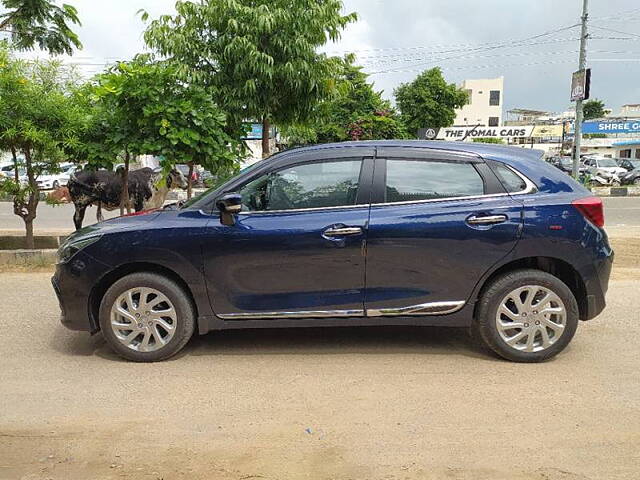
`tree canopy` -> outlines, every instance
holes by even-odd
[[[336,77],[336,88],[333,95],[316,106],[308,122],[287,127],[281,132],[291,146],[306,144],[334,142],[350,140],[389,139],[406,137],[407,133],[398,115],[387,100],[383,99],[381,93],[374,90],[374,86],[367,81],[368,77],[359,66],[354,65],[355,58],[351,55],[341,60],[340,68]]]
[[[66,158],[66,150],[77,148],[82,124],[82,111],[72,100],[70,92],[74,85],[74,74],[56,61],[28,63],[14,58],[6,47],[0,44],[0,146],[11,151],[15,170],[14,178],[4,180],[0,186],[2,191],[13,196],[14,213],[24,219],[26,231],[27,248],[33,248],[33,225],[39,200],[37,178],[41,173],[58,171],[60,162]],[[19,172],[23,167],[26,175],[19,179]]]
[[[603,101],[596,99],[592,99],[584,102],[583,107],[583,114],[585,120],[595,119],[604,117],[606,114],[605,109],[605,105]]]
[[[76,10],[72,5],[64,4],[60,7],[50,0],[0,0],[0,4],[7,10],[0,14],[0,32],[9,32],[15,48],[19,50],[32,50],[35,46],[52,54],[72,54],[74,48],[82,48],[82,45],[76,33],[71,29],[71,25],[81,25]]]
[[[451,126],[455,118],[455,109],[460,108],[466,104],[468,100],[467,93],[454,84],[448,84],[444,78],[440,69],[436,67],[422,72],[413,82],[401,84],[394,92],[397,105],[408,130],[415,135],[420,128],[441,128]]]
[[[216,102],[238,123],[247,120],[263,121],[263,150],[269,151],[268,137],[270,123],[288,124],[307,120],[318,102],[327,97],[335,85],[333,78],[339,60],[318,53],[316,49],[330,40],[336,40],[345,26],[356,19],[355,13],[341,15],[343,5],[341,0],[205,0],[201,2],[180,1],[176,3],[176,15],[165,15],[151,22],[145,34],[147,44],[169,60],[180,64],[182,73],[190,77],[201,77],[214,93]]]
[[[91,104],[92,117],[86,124],[85,158],[91,163],[107,165],[116,161],[116,155],[124,153],[125,163],[130,156],[148,154],[160,156],[165,170],[177,164],[201,165],[212,172],[230,167],[243,155],[243,145],[238,138],[227,133],[226,115],[214,102],[211,94],[206,88],[194,82],[183,82],[178,77],[175,64],[155,61],[148,56],[142,55],[129,62],[122,62],[100,75],[90,87],[82,89],[79,94]],[[106,151],[111,158],[103,158]]]

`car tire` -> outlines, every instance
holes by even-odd
[[[569,343],[573,337],[577,328],[579,318],[578,307],[575,297],[567,285],[555,276],[532,268],[514,271],[500,276],[491,282],[484,290],[477,305],[476,312],[471,331],[474,338],[497,355],[510,361],[529,363],[540,362],[550,359],[562,351]],[[523,308],[518,308],[514,300],[518,295]],[[552,310],[559,313],[543,313]],[[523,325],[511,329],[511,325]],[[549,297],[548,303],[541,302]],[[532,295],[528,308],[529,295]],[[533,341],[529,347],[529,338]],[[506,313],[504,308],[510,309]]]
[[[640,177],[638,177],[634,179],[633,182],[634,185],[640,186]]]
[[[137,362],[154,362],[167,359],[179,352],[191,338],[195,329],[195,314],[193,305],[187,293],[174,281],[160,274],[147,272],[131,273],[115,282],[108,289],[102,299],[99,311],[99,323],[104,337],[112,349],[125,359]]]

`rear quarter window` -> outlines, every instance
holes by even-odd
[[[514,193],[522,191],[526,189],[527,185],[525,181],[521,177],[508,167],[505,165],[496,163],[494,166],[494,171],[508,193]]]

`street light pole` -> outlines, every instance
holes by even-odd
[[[574,131],[574,153],[572,173],[574,178],[578,178],[580,157],[581,140],[582,134],[583,110],[583,99],[577,99],[575,105],[576,109]],[[583,7],[581,21],[582,21],[580,42],[579,61],[579,71],[583,71],[586,66],[586,43],[588,36],[587,30],[588,8],[588,0],[583,0]]]

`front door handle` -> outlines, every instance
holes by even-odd
[[[474,225],[488,225],[501,223],[505,222],[509,218],[505,215],[502,214],[498,215],[479,216],[473,215],[467,219],[467,223]]]
[[[357,235],[362,234],[363,231],[361,227],[333,227],[328,229],[323,232],[323,236],[334,237],[338,236]]]

